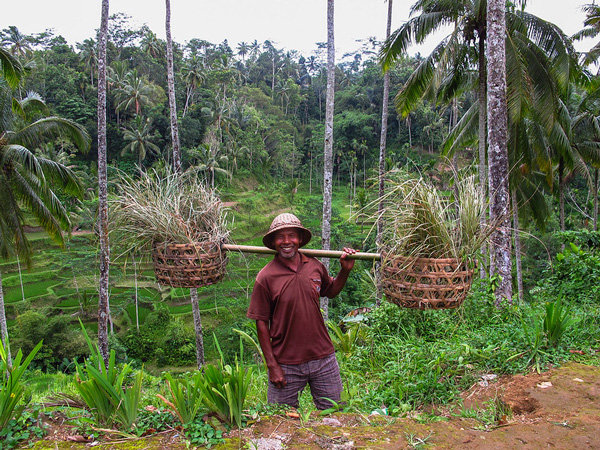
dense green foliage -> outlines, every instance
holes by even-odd
[[[210,445],[221,440],[223,425],[201,419],[210,412],[229,425],[243,426],[255,414],[274,410],[265,404],[267,378],[258,348],[240,353],[240,335],[256,344],[255,330],[245,316],[253,281],[266,259],[255,255],[229,254],[228,276],[220,283],[198,290],[208,364],[203,373],[177,375],[195,367],[196,349],[188,290],[157,286],[147,253],[133,256],[117,238],[111,243],[110,304],[112,325],[110,366],[102,368],[96,347],[88,347],[76,321],[80,318],[91,337],[97,329],[98,275],[96,223],[96,43],[90,38],[72,48],[59,36],[46,32],[26,38],[30,51],[14,56],[23,72],[20,86],[6,69],[0,82],[2,123],[16,129],[52,113],[91,135],[92,152],[78,153],[88,140],[54,135],[46,142],[31,142],[31,153],[14,160],[0,135],[0,160],[6,170],[36,165],[33,153],[50,168],[55,162],[68,166],[80,181],[88,197],[81,202],[70,196],[78,186],[55,191],[74,228],[87,231],[68,240],[64,251],[57,250],[44,233],[28,233],[33,265],[27,271],[15,257],[0,263],[4,296],[15,362],[30,351],[31,372],[18,372],[34,393],[34,408],[28,414],[24,389],[17,392],[23,400],[1,411],[0,449],[13,447],[35,429],[37,405],[53,396],[85,401],[88,410],[72,422],[83,433],[98,436],[98,424],[138,435],[172,426],[179,420],[191,444]],[[512,99],[511,131],[512,155],[511,189],[516,190],[523,241],[524,300],[498,310],[493,302],[497,278],[478,280],[461,309],[446,311],[412,311],[386,303],[368,313],[360,324],[346,325],[343,317],[356,308],[372,308],[376,302],[372,263],[358,261],[342,293],[329,306],[330,327],[345,383],[343,410],[382,411],[395,416],[430,405],[460,402],[458,394],[485,374],[510,374],[549,367],[571,359],[598,365],[600,272],[599,234],[592,231],[595,192],[590,177],[597,166],[598,119],[597,84],[578,66],[565,71],[561,60],[543,80],[554,84],[534,100],[552,99],[542,123],[540,111],[530,107],[531,95]],[[184,166],[198,173],[206,185],[218,188],[234,219],[233,242],[257,245],[275,213],[292,210],[314,234],[312,247],[319,247],[326,77],[322,47],[309,56],[277,49],[272,42],[231,45],[194,39],[175,48],[176,88]],[[110,193],[116,196],[123,173],[132,180],[140,179],[140,170],[152,168],[160,175],[171,162],[164,45],[148,27],[134,28],[124,15],[112,17],[109,41],[108,148]],[[382,71],[371,49],[364,47],[347,56],[337,65],[334,129],[335,164],[331,246],[336,249],[348,245],[368,252],[376,248],[372,232],[383,85]],[[469,46],[463,69],[456,67],[435,96],[414,96],[410,111],[390,111],[385,166],[429,179],[444,199],[452,199],[456,179],[439,157],[442,147],[455,146],[457,175],[473,175],[475,107],[472,50]],[[400,56],[391,70],[392,96],[433,59]],[[38,91],[47,109],[19,116],[11,106],[39,98],[19,95]],[[19,223],[37,226],[36,217],[19,213]],[[302,417],[308,417],[310,400],[305,392],[301,400]],[[154,406],[158,395],[165,399],[169,412]],[[17,30],[10,28],[0,32],[3,43]],[[57,407],[52,412],[71,414],[68,408]],[[541,46],[536,61],[546,63]],[[12,256],[12,248],[6,244],[3,256]],[[456,108],[447,108],[453,95]],[[0,46],[2,59],[10,53]],[[3,387],[0,397],[12,394]],[[66,381],[64,373],[77,372]]]

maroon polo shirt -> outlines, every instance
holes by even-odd
[[[333,280],[322,263],[316,259],[300,254],[301,260],[297,272],[284,264],[278,255],[259,272],[253,290],[247,315],[250,319],[269,321],[272,348],[276,361],[281,364],[298,364],[325,357],[335,352],[320,310],[320,297],[327,295],[333,284]]]

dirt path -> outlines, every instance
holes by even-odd
[[[217,449],[246,448],[261,450],[300,449],[394,449],[521,449],[600,449],[600,368],[572,363],[546,373],[523,376],[506,377],[486,383],[482,381],[463,394],[464,406],[446,414],[446,420],[428,421],[422,417],[396,419],[384,416],[351,414],[337,414],[323,418],[314,416],[307,422],[284,416],[272,416],[242,430],[233,432],[227,443],[213,448]],[[171,435],[136,442],[141,445],[110,443],[99,446],[104,449],[137,448],[187,448]],[[51,441],[36,443],[36,448],[82,449],[90,445]]]

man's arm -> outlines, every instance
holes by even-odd
[[[345,285],[351,270],[354,266],[354,259],[347,258],[348,255],[356,254],[356,250],[351,248],[345,247],[342,254],[340,258],[340,263],[341,267],[340,271],[333,281],[332,286],[328,293],[328,298],[333,298],[337,296],[341,291]]]
[[[276,388],[283,388],[287,383],[282,370],[275,358],[272,349],[269,326],[268,321],[260,320],[256,320],[258,339],[266,361],[269,375],[269,380],[274,384]]]

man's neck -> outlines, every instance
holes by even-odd
[[[299,265],[301,261],[301,257],[299,253],[297,252],[293,258],[285,258],[280,256],[282,255],[278,255],[280,261],[285,265],[295,271],[297,271]]]

